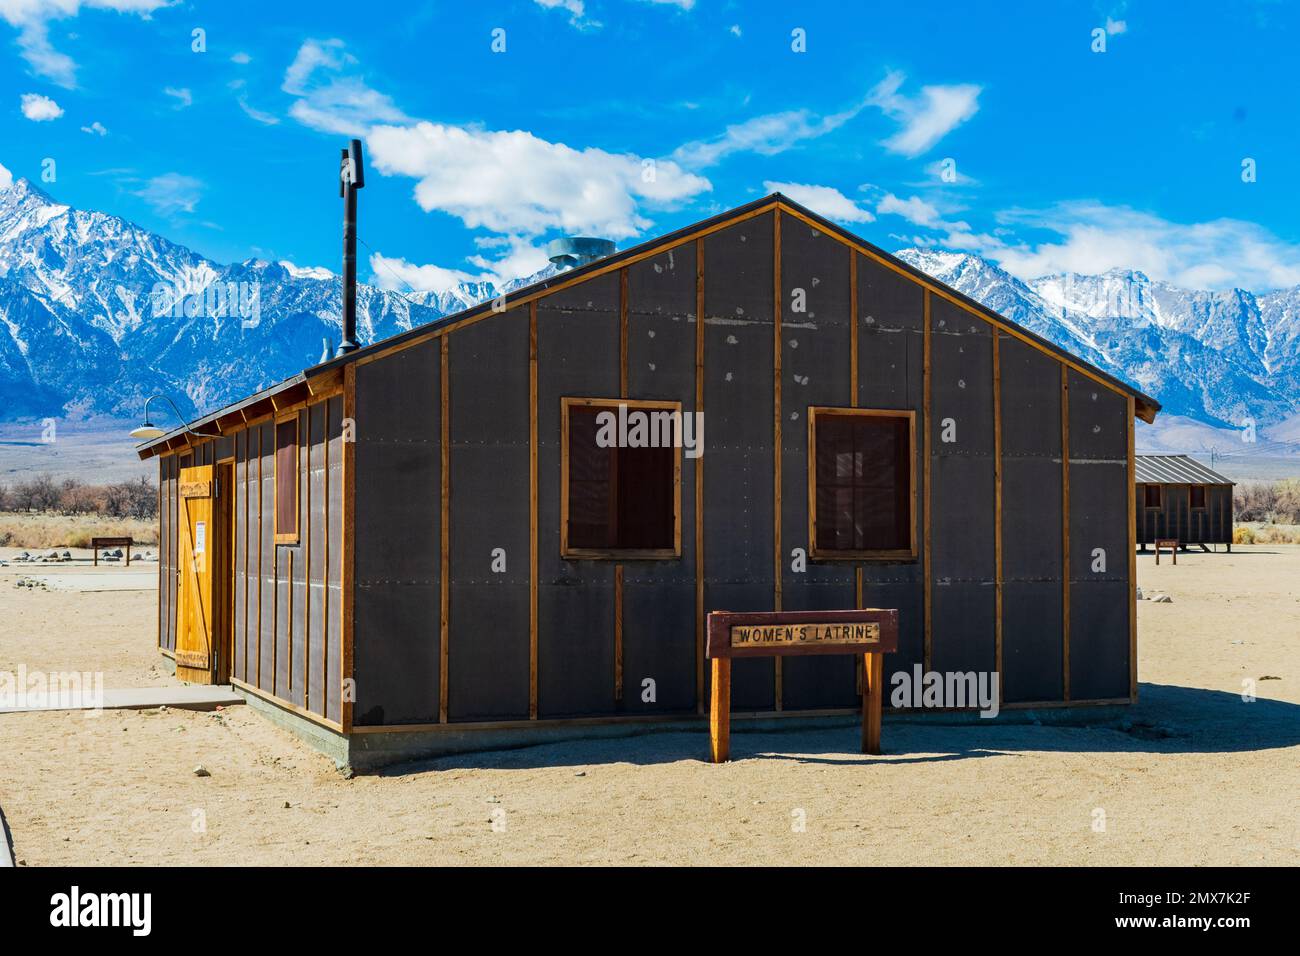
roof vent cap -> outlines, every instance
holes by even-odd
[[[610,240],[590,237],[574,236],[555,239],[547,244],[546,253],[550,261],[564,269],[576,268],[612,254],[616,249],[615,243]]]

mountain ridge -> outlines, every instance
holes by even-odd
[[[0,398],[6,405],[2,420],[46,416],[78,419],[136,414],[147,395],[165,391],[190,415],[212,411],[317,363],[325,346],[340,339],[340,278],[327,269],[256,259],[224,265],[120,217],[63,205],[23,178],[0,190]],[[1263,292],[1187,290],[1125,268],[1094,275],[1067,273],[1022,280],[973,253],[911,247],[896,252],[900,259],[1161,401],[1166,413],[1222,429],[1284,422],[1300,413],[1300,287]],[[366,344],[423,325],[558,272],[555,266],[505,283],[463,282],[444,290],[404,293],[358,285],[358,338]]]

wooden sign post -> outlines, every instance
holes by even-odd
[[[864,654],[862,753],[879,754],[884,685],[883,676],[883,654],[897,650],[898,612],[894,609],[861,609],[857,610],[782,612],[711,612],[708,616],[706,656],[711,660],[710,759],[714,764],[729,760],[731,694],[730,687],[732,658],[826,654]]]

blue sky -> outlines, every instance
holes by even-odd
[[[27,176],[62,202],[121,215],[223,262],[257,256],[338,270],[341,210],[336,187],[337,151],[351,134],[367,141],[368,183],[361,196],[362,278],[390,288],[442,288],[455,279],[523,275],[542,265],[544,241],[562,233],[601,234],[625,246],[780,189],[887,249],[920,244],[978,252],[1021,276],[1127,267],[1192,287],[1265,289],[1300,284],[1300,149],[1293,68],[1300,14],[1283,3],[750,3],[707,0],[521,0],[477,3],[171,2],[164,0],[0,0],[0,176]],[[1243,182],[1244,161],[1253,161],[1255,182]],[[41,181],[51,159],[56,179]]]

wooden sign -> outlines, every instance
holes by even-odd
[[[180,496],[184,498],[204,498],[211,497],[211,481],[181,481],[178,490]]]
[[[207,650],[191,650],[177,649],[175,653],[175,661],[179,666],[201,669],[208,669],[210,660]]]
[[[780,612],[711,612],[708,617],[708,636],[706,654],[709,658],[788,655],[890,652],[897,650],[897,610],[866,609],[858,610]]]
[[[729,759],[730,699],[730,671],[732,658],[827,654],[864,654],[862,753],[880,754],[880,730],[884,696],[883,654],[898,650],[898,611],[894,609],[858,609],[854,610],[783,612],[712,612],[708,615],[706,655],[711,661],[710,760],[718,764]]]

